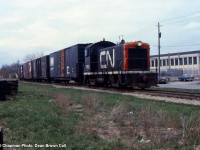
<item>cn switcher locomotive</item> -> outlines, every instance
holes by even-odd
[[[69,83],[70,81],[74,81],[78,84],[106,86],[112,86],[148,88],[157,85],[157,73],[150,71],[150,48],[149,44],[140,41],[125,43],[123,39],[120,44],[116,44],[112,42],[103,40],[95,43],[85,44],[77,44],[73,46],[63,49],[42,57],[25,63],[20,66],[18,70],[19,80],[36,81],[61,82]]]

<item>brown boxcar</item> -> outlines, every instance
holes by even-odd
[[[24,78],[24,76],[23,71],[24,73],[23,69],[23,65],[20,65],[18,69],[18,78],[19,80],[23,80]]]
[[[65,66],[64,68],[65,62],[65,49],[61,49],[63,50],[60,50],[49,55],[49,61],[50,75],[49,75],[51,80],[58,81],[64,81],[66,80],[64,72],[65,72]]]
[[[25,80],[32,80],[33,78],[32,64],[32,61],[30,61],[23,64],[23,72],[24,74],[23,75]]]

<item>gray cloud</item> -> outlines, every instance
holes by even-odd
[[[81,0],[59,0],[55,1],[49,0],[6,0],[8,1],[0,0],[0,26],[1,30],[0,35],[0,53],[4,55],[0,55],[0,65],[7,63],[11,63],[16,60],[22,60],[25,55],[31,52],[43,51],[46,53],[50,53],[77,43],[86,43],[98,41],[104,38],[116,42],[119,35],[123,35],[126,41],[142,40],[151,44],[151,53],[153,54],[157,53],[157,48],[152,45],[157,45],[157,29],[156,25],[158,21],[161,21],[162,27],[161,26],[162,37],[161,39],[162,53],[165,53],[176,50],[173,48],[164,47],[164,45],[173,45],[177,43],[182,43],[190,41],[194,42],[198,37],[200,23],[200,14],[198,11],[198,7],[200,2],[184,0],[171,0],[167,1],[153,0],[146,1],[144,0],[139,1],[133,0]],[[195,48],[193,47],[187,50],[192,50]],[[187,8],[193,8],[192,10]]]

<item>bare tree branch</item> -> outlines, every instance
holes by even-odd
[[[35,53],[31,53],[26,55],[23,60],[24,60],[24,62],[32,61],[33,60],[41,57],[45,55],[44,54],[43,52],[39,52]]]
[[[17,74],[19,66],[20,66],[19,59],[18,61],[10,65],[5,64],[3,65],[2,66],[0,70],[0,77],[3,78],[9,78],[9,76],[15,76],[15,74]]]

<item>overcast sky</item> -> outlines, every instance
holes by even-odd
[[[168,0],[164,1],[158,0],[0,0],[0,66],[4,64],[10,64],[19,60],[23,63],[23,58],[28,54],[44,52],[44,54],[48,54],[72,45],[79,43],[88,43],[100,41],[104,38],[107,40],[114,42],[118,42],[120,34],[121,36],[122,34],[126,42],[141,40],[141,41],[149,43],[151,47],[151,54],[157,54],[158,33],[158,29],[156,25],[160,22],[162,35],[161,40],[161,54],[175,52],[179,52],[195,50],[200,50],[200,1],[192,0]]]

